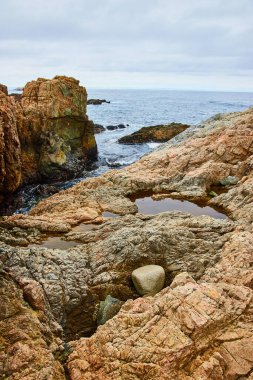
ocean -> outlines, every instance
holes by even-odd
[[[97,175],[102,173],[111,168],[124,166],[133,163],[142,156],[155,148],[160,144],[151,143],[140,145],[123,145],[117,143],[118,139],[123,136],[132,133],[144,126],[148,126],[162,124],[167,124],[173,122],[180,122],[193,125],[199,124],[202,121],[219,113],[223,113],[237,111],[241,111],[253,105],[253,93],[242,93],[191,91],[147,90],[88,90],[88,98],[94,98],[105,99],[111,103],[104,103],[100,105],[87,105],[87,112],[91,120],[104,126],[121,124],[128,125],[125,129],[121,129],[113,131],[107,131],[96,135],[99,153],[98,168],[91,171],[89,175]]]
[[[90,119],[96,123],[104,126],[113,125],[124,124],[127,128],[110,131],[108,130],[96,135],[96,139],[99,153],[97,161],[90,164],[80,177],[66,182],[52,184],[59,189],[66,189],[86,178],[97,176],[111,169],[123,167],[134,162],[144,155],[150,152],[160,145],[156,143],[152,143],[137,145],[123,145],[117,143],[118,139],[123,136],[132,133],[144,126],[148,126],[162,124],[167,124],[173,122],[179,122],[196,125],[202,121],[219,113],[224,113],[244,110],[253,105],[253,93],[245,93],[194,91],[150,90],[88,90],[88,98],[94,98],[105,99],[111,102],[98,105],[87,105],[87,112]],[[38,185],[32,185],[18,191],[17,195],[13,195],[9,202],[14,204],[12,212],[19,213],[25,213],[39,201],[43,198],[38,189]],[[23,199],[20,203],[17,199]]]

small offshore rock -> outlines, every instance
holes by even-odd
[[[97,134],[105,131],[106,129],[103,125],[99,124],[94,124],[94,133]]]
[[[102,325],[104,324],[110,319],[117,314],[121,307],[124,302],[112,297],[108,295],[105,300],[100,302],[97,317],[97,323],[98,325]]]
[[[87,105],[101,105],[103,103],[109,103],[111,102],[104,99],[90,99],[87,101]]]
[[[129,135],[121,137],[118,141],[119,143],[126,144],[140,144],[150,142],[165,142],[169,140],[185,130],[189,127],[189,125],[178,123],[171,123],[167,125],[160,125],[144,127],[137,131]]]
[[[138,293],[143,296],[152,296],[159,292],[163,288],[165,280],[165,272],[162,266],[156,265],[147,265],[137,269],[132,272],[132,279],[135,287]]]

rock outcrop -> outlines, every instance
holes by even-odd
[[[41,181],[51,179],[56,180],[74,177],[82,172],[88,159],[96,156],[97,150],[92,122],[88,120],[86,113],[86,105],[87,95],[84,87],[79,86],[79,81],[72,78],[58,76],[51,80],[40,78],[27,84],[24,89],[21,97],[18,101],[12,96],[8,97],[0,88],[0,117],[1,139],[0,145],[2,180],[0,191],[1,194],[13,192],[23,183]]]
[[[253,108],[244,112],[230,114],[211,119],[196,127],[189,128],[158,150],[144,157],[138,162],[122,170],[108,172],[100,177],[86,180],[70,189],[58,193],[42,201],[27,215],[14,215],[0,221],[0,259],[9,276],[23,289],[28,283],[33,288],[41,289],[41,297],[45,299],[44,308],[47,318],[46,324],[56,339],[60,337],[59,330],[63,330],[63,341],[70,341],[71,350],[67,365],[70,380],[98,379],[109,380],[133,379],[162,380],[223,380],[252,379],[253,367],[253,255]],[[165,212],[158,215],[140,215],[134,199],[150,193],[156,198],[169,196],[211,206],[227,213],[229,218],[221,220],[206,216],[196,216],[183,212]],[[161,265],[165,271],[165,288],[153,297],[139,297],[131,280],[131,271],[146,265]],[[97,328],[95,312],[108,295],[124,303],[119,312]],[[62,240],[79,242],[75,247],[56,249],[43,248],[39,243],[56,233]],[[35,299],[28,287],[26,298],[30,305],[43,304]],[[60,325],[58,332],[51,326]],[[210,191],[216,192],[216,196],[210,197]]]
[[[88,99],[87,104],[88,105],[100,105],[104,103],[109,103],[111,102],[104,99]]]
[[[45,311],[45,301],[42,288],[38,286],[35,281],[28,281],[23,285],[23,289],[14,281],[10,275],[1,269],[0,272],[0,300],[1,304],[0,313],[0,379],[21,380],[25,379],[34,380],[61,380],[65,379],[65,375],[64,370],[60,362],[57,358],[64,350],[59,334],[61,330],[59,326],[51,320],[51,331],[49,321]]]
[[[119,143],[124,144],[140,144],[150,142],[167,142],[178,134],[186,130],[190,126],[185,124],[177,123],[173,123],[166,125],[160,125],[154,126],[144,127],[137,131],[129,135],[123,137],[118,140]]]

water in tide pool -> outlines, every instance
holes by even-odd
[[[77,179],[61,183],[53,184],[59,189],[65,189],[73,185],[81,180],[91,176],[96,176],[110,169],[123,167],[132,163],[139,159],[140,157],[156,148],[159,144],[151,143],[140,145],[123,145],[117,143],[118,139],[123,136],[132,133],[144,126],[163,124],[167,124],[173,122],[180,122],[195,125],[208,118],[218,113],[241,111],[253,105],[253,93],[206,92],[188,91],[154,90],[88,90],[88,98],[107,99],[110,103],[104,103],[100,105],[87,105],[87,112],[90,119],[96,123],[104,126],[121,124],[128,125],[125,129],[106,131],[96,135],[97,142],[99,153],[98,161],[94,163],[84,172],[82,177]],[[25,213],[39,201],[43,196],[36,191],[37,185],[23,190],[24,204],[14,207],[13,212],[20,213]]]

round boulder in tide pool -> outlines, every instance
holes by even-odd
[[[156,265],[147,265],[136,269],[132,273],[132,279],[135,287],[138,293],[143,296],[152,296],[159,292],[163,288],[165,280],[165,272],[162,266]]]

